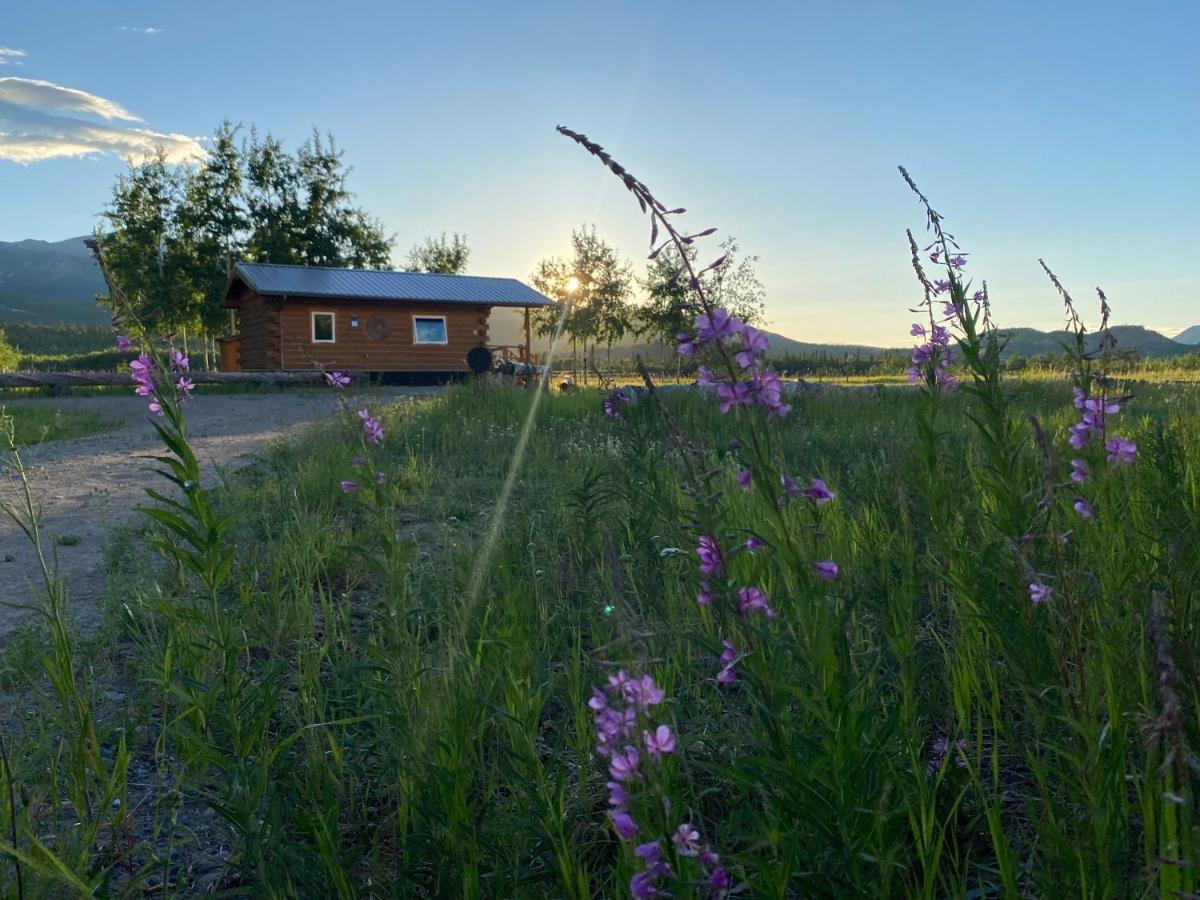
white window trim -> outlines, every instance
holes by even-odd
[[[336,314],[332,311],[323,311],[315,310],[310,312],[310,338],[312,343],[325,344],[331,344],[336,343]],[[315,327],[315,323],[317,315],[328,315],[331,319],[331,338],[327,340],[317,339]]]
[[[433,315],[420,315],[414,314],[412,317],[412,342],[416,345],[424,345],[445,346],[449,344],[448,335],[448,330],[445,316]],[[443,333],[446,339],[441,341],[426,341],[418,340],[417,335],[417,320],[440,320],[442,324]]]

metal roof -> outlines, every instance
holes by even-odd
[[[537,307],[549,305],[551,300],[516,279],[506,278],[403,272],[395,271],[252,263],[237,263],[232,276],[241,279],[257,293],[269,296],[308,297],[404,301],[494,306]]]

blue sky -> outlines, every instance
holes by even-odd
[[[159,139],[181,154],[225,117],[270,131],[294,146],[315,126],[333,131],[355,169],[350,186],[396,237],[397,257],[426,233],[467,232],[474,273],[527,277],[540,257],[564,251],[571,227],[589,221],[640,265],[647,237],[635,204],[592,159],[552,131],[564,123],[599,140],[670,204],[686,206],[695,228],[716,225],[758,256],[773,327],[801,340],[904,344],[916,291],[903,232],[924,222],[894,167],[906,164],[972,255],[971,276],[987,277],[1000,323],[1050,327],[1059,321],[1059,303],[1035,261],[1044,255],[1088,310],[1097,284],[1108,292],[1117,320],[1170,330],[1200,323],[1200,61],[1200,3],[1028,3],[914,4],[637,2],[437,3],[210,0],[204,4],[107,0],[8,2],[0,29],[0,80],[0,104],[0,240],[59,239],[91,230],[123,163],[114,152],[81,153],[99,146],[133,151]]]

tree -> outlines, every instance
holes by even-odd
[[[676,248],[670,246],[647,264],[646,274],[641,283],[648,299],[638,310],[638,333],[664,343],[673,343],[678,333],[692,331],[697,310],[690,300],[691,293],[687,287],[688,273]],[[725,308],[748,324],[762,326],[764,319],[765,290],[755,271],[756,255],[738,258],[739,248],[736,238],[731,236],[719,245],[725,260],[719,267],[705,272],[700,278],[714,306]],[[697,252],[695,246],[688,246],[687,259],[696,269]]]
[[[137,308],[138,319],[144,329],[170,334],[186,326],[194,315],[189,298],[185,261],[172,250],[179,244],[176,212],[180,201],[181,183],[179,170],[166,162],[165,152],[160,152],[118,177],[110,206],[101,215],[112,228],[101,237],[106,267],[112,277],[119,279],[124,294]]]
[[[571,232],[572,256],[569,261],[557,257],[542,260],[532,277],[534,287],[554,301],[552,305],[539,310],[535,318],[536,331],[542,336],[554,334],[561,318],[564,331],[572,340],[574,369],[576,344],[582,344],[585,367],[584,379],[587,380],[587,367],[595,368],[595,349],[598,344],[613,345],[632,329],[634,320],[631,302],[634,279],[631,266],[614,248],[598,236],[594,226],[584,226]]]
[[[157,333],[217,333],[226,319],[220,305],[234,263],[242,259],[258,262],[381,268],[389,266],[391,242],[380,225],[355,204],[345,182],[350,172],[332,137],[315,133],[291,155],[278,139],[252,131],[239,143],[240,127],[225,121],[215,130],[209,155],[198,163],[170,165],[161,153],[118,177],[109,206],[101,213],[106,226],[97,235],[109,275],[121,285],[144,329]]]
[[[4,330],[0,328],[0,372],[8,372],[17,370],[20,355],[17,350],[8,343]]]
[[[409,252],[405,271],[445,274],[463,274],[466,270],[470,252],[466,237],[455,232],[449,240],[444,232],[439,238],[427,237],[419,244],[415,244]]]

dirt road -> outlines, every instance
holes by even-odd
[[[13,411],[23,405],[42,404],[65,410],[89,409],[122,423],[115,429],[92,436],[43,444],[23,450],[43,512],[48,546],[56,551],[80,626],[89,631],[98,621],[98,603],[105,585],[102,550],[106,533],[135,516],[134,508],[146,499],[143,491],[147,478],[144,455],[161,451],[143,401],[135,397],[108,396],[2,401]],[[189,433],[198,456],[211,477],[214,465],[235,468],[249,462],[273,439],[284,437],[311,423],[329,418],[338,407],[332,391],[300,391],[265,394],[199,396],[188,408]],[[30,612],[7,605],[29,603],[32,580],[40,577],[35,552],[8,517],[0,517],[0,637],[12,631],[28,618]],[[370,392],[372,402],[435,393],[437,388],[387,388]]]

